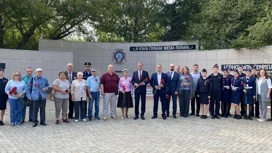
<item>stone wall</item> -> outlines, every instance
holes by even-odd
[[[74,53],[73,61],[75,71],[84,71],[84,63],[88,61],[92,63],[92,67],[97,69],[100,75],[107,71],[107,64],[113,64],[117,72],[125,68],[129,70],[131,73],[137,69],[137,62],[144,62],[144,69],[150,72],[150,73],[155,71],[156,59],[156,51],[139,51],[135,52],[133,51],[129,51],[130,46],[152,46],[175,45],[179,45],[198,44],[198,41],[190,42],[167,42],[145,43],[111,43],[89,42],[76,42],[61,40],[49,40],[43,39],[39,41],[39,50],[46,51],[72,52]],[[117,49],[122,49],[126,56],[126,61],[122,64],[116,64],[113,60],[113,52]]]
[[[57,78],[58,78],[58,73],[63,70],[66,70],[66,66],[68,62],[73,62],[73,53],[71,52],[63,53],[59,52],[47,51],[46,52],[40,51],[18,50],[4,49],[0,49],[0,63],[5,63],[6,65],[5,73],[5,77],[11,79],[12,75],[13,72],[18,71],[22,73],[23,76],[26,72],[26,68],[30,66],[31,67],[32,67],[35,74],[35,69],[39,67],[43,69],[44,73],[44,76],[48,78],[50,85],[51,86],[52,86],[52,82]]]

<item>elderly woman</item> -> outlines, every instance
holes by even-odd
[[[189,113],[189,106],[190,100],[193,96],[194,98],[193,85],[193,78],[189,71],[189,68],[186,66],[182,68],[180,77],[181,83],[180,90],[179,90],[180,108],[180,116],[183,117],[188,117]]]
[[[13,126],[22,124],[21,123],[22,110],[23,102],[24,102],[23,99],[24,95],[26,92],[26,87],[27,87],[24,81],[22,80],[21,73],[16,71],[16,72],[13,73],[13,79],[9,81],[8,82],[5,88],[5,92],[9,95],[10,113],[10,117],[11,125]]]
[[[260,119],[257,120],[261,122],[262,122],[266,120],[267,109],[267,105],[270,100],[271,85],[271,81],[266,71],[262,69],[263,70],[260,70],[257,76],[256,81],[256,85],[257,101],[259,102],[261,111],[260,115]]]
[[[129,77],[128,76],[128,71],[127,69],[123,69],[122,71],[123,73],[123,77],[120,78],[118,86],[120,92],[119,93],[117,107],[121,108],[122,114],[122,119],[126,118],[124,117],[128,118],[128,110],[133,107],[132,94],[133,90],[133,86],[131,80],[133,78]]]
[[[75,116],[75,122],[78,122],[79,120],[80,119],[84,121],[85,122],[86,122],[85,105],[87,97],[87,91],[86,93],[87,88],[86,84],[86,80],[83,79],[83,74],[82,72],[78,72],[77,75],[77,79],[73,81],[72,82],[71,89],[72,101],[74,102]],[[80,113],[80,118],[79,117],[79,111]]]
[[[62,119],[64,123],[69,123],[69,122],[67,118],[67,112],[69,100],[70,84],[70,82],[66,79],[65,72],[63,71],[59,73],[59,79],[56,79],[53,83],[53,88],[56,94],[55,97],[55,108],[56,124],[59,124],[60,122],[60,113],[62,110]]]

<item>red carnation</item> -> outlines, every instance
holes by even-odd
[[[15,94],[16,94],[17,87],[13,87],[9,92],[10,95]]]
[[[148,81],[149,80],[147,76],[144,81]]]
[[[167,93],[166,95],[166,99],[169,100],[170,98],[170,97]]]
[[[126,88],[123,84],[122,88],[124,92],[126,89]]]
[[[163,79],[161,79],[161,84],[164,84],[165,82],[165,80]]]

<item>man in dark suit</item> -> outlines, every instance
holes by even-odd
[[[166,119],[166,114],[165,116],[166,106],[165,102],[166,96],[166,88],[168,85],[168,78],[167,74],[163,73],[162,70],[162,65],[160,64],[159,63],[156,67],[157,72],[152,74],[150,82],[150,84],[153,88],[154,102],[153,110],[153,114],[152,119],[158,118],[157,117],[158,108],[158,104],[159,98],[161,101],[162,113],[162,117],[165,121]]]
[[[134,91],[135,95],[135,116],[134,118],[135,120],[139,118],[138,116],[139,114],[139,102],[141,97],[141,119],[144,120],[145,120],[144,114],[146,109],[146,86],[149,82],[149,76],[148,72],[143,70],[143,63],[138,63],[138,70],[133,73],[132,80],[132,84],[134,85],[135,89]]]
[[[169,81],[167,89],[166,104],[166,117],[169,117],[170,110],[169,112],[171,98],[172,96],[173,110],[173,118],[176,118],[177,104],[177,97],[178,91],[180,87],[180,75],[179,73],[174,71],[175,66],[174,64],[170,64],[170,70],[171,71],[167,72],[168,79]]]
[[[67,66],[67,71],[65,71],[65,75],[67,79],[67,81],[68,79],[71,85],[72,81],[76,79],[77,73],[78,72],[74,72],[73,69],[73,65],[72,63],[68,63]],[[73,118],[74,106],[72,101],[72,97],[70,93],[69,98],[69,109],[68,118],[72,119]]]

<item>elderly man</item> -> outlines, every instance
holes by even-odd
[[[24,100],[28,102],[24,104],[23,103],[22,112],[22,118],[21,123],[24,123],[25,122],[26,110],[27,106],[29,106],[29,122],[32,122],[33,120],[33,105],[31,101],[28,101],[27,95],[26,97],[25,95]],[[31,67],[28,67],[26,70],[26,75],[24,75],[23,74],[22,79],[27,85],[29,81],[32,77],[33,71]]]
[[[71,85],[72,81],[76,79],[77,73],[78,72],[74,72],[73,69],[73,65],[72,63],[68,63],[67,66],[67,71],[65,71],[65,75],[67,79],[67,81],[68,79]],[[74,107],[74,103],[72,101],[72,97],[70,93],[69,96],[69,109],[68,118],[73,119],[74,117],[73,118]]]
[[[8,81],[8,79],[4,77],[4,69],[2,68],[0,68],[0,126],[3,126],[4,125],[3,120],[6,108],[6,104],[8,99],[8,95],[5,92],[5,87]]]
[[[34,110],[33,117],[33,127],[36,127],[38,124],[37,115],[38,117],[38,112],[40,109],[40,125],[46,126],[47,125],[45,122],[45,112],[47,93],[49,85],[48,80],[44,77],[42,76],[43,72],[44,71],[40,68],[37,68],[35,72],[36,72],[36,76],[31,78],[27,86],[27,96],[30,101],[32,101],[33,105],[33,112]]]
[[[94,119],[99,120],[100,120],[99,115],[99,110],[100,92],[100,78],[97,74],[96,69],[93,69],[91,70],[92,76],[89,76],[87,80],[88,93],[90,100],[88,110],[88,115],[89,121],[91,121],[93,116],[93,106],[95,103],[95,108]]]
[[[118,91],[119,76],[115,73],[114,72],[114,66],[110,64],[109,66],[108,64],[108,72],[102,75],[101,80],[101,93],[104,98],[103,105],[103,120],[107,120],[108,106],[110,103],[110,112],[111,118],[116,119],[117,119],[116,110],[116,102]]]

